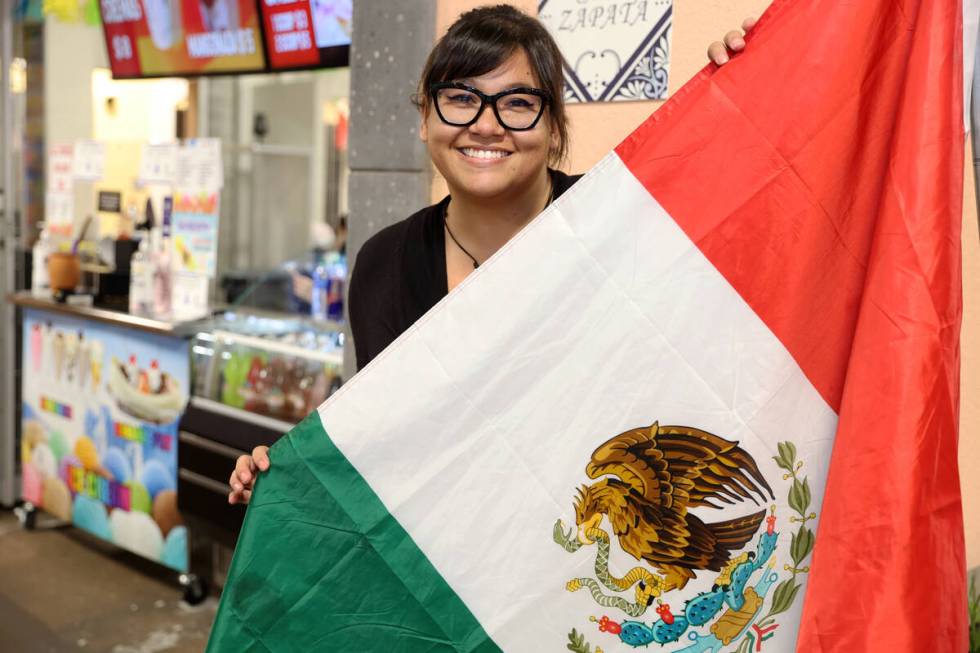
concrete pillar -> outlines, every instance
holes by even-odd
[[[404,218],[429,203],[430,172],[429,159],[425,148],[418,138],[419,115],[411,101],[425,60],[434,42],[436,7],[436,0],[416,0],[394,3],[389,0],[358,0],[354,5],[351,63],[349,162],[350,169],[348,259],[352,264],[362,244],[377,231]],[[354,346],[346,346],[345,351],[346,379],[353,375],[354,368]]]
[[[9,75],[13,52],[13,18],[8,3],[3,3],[0,15],[0,506],[11,506],[18,495],[15,476],[17,413],[20,409],[16,396],[18,380],[17,370],[17,310],[6,299],[7,294],[16,291],[17,228],[13,197],[13,173],[11,165],[14,160],[12,143],[13,133],[12,98]]]

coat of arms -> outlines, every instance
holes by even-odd
[[[569,579],[567,591],[588,590],[598,606],[618,610],[631,619],[590,616],[599,629],[632,647],[679,642],[684,636],[693,643],[676,653],[718,652],[722,647],[738,641],[736,652],[759,651],[778,626],[774,617],[792,606],[800,587],[796,577],[809,569],[801,565],[813,548],[814,534],[805,524],[817,516],[807,512],[811,499],[807,479],[797,477],[803,463],[796,460],[796,447],[790,442],[779,443],[776,463],[787,471],[783,480],[793,480],[788,503],[797,514],[790,521],[801,525],[792,538],[791,555],[794,563],[783,568],[790,575],[774,588],[769,611],[762,616],[767,597],[780,576],[772,559],[778,542],[775,495],[751,454],[734,442],[694,427],[654,425],[623,432],[597,447],[584,471],[594,483],[581,486],[574,501],[576,528],[568,529],[560,520],[554,527],[554,540],[568,552],[596,546],[595,577]],[[620,577],[609,570],[610,547],[615,545],[641,563]],[[679,593],[700,574],[711,574],[712,588],[689,598]],[[745,506],[745,511],[735,517],[713,521],[691,511],[697,507],[729,511]],[[568,649],[582,653],[593,652],[584,635],[573,628]],[[639,620],[653,604],[658,619],[651,623]]]

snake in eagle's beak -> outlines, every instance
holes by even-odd
[[[578,526],[578,539],[581,544],[586,545],[590,545],[594,543],[594,540],[589,537],[587,533],[593,529],[598,527],[602,519],[602,513],[597,513]]]

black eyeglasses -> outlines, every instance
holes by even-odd
[[[440,119],[446,124],[459,127],[466,127],[476,122],[486,106],[490,105],[499,124],[506,129],[513,131],[523,131],[533,129],[538,122],[550,100],[549,94],[541,89],[521,87],[506,90],[493,95],[487,95],[475,88],[458,82],[444,82],[431,85],[429,91]]]

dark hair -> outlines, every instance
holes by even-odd
[[[526,53],[532,68],[542,87],[550,96],[548,108],[551,123],[558,133],[558,146],[551,153],[552,163],[560,163],[568,152],[568,129],[563,96],[563,82],[562,59],[557,45],[544,26],[536,19],[509,5],[501,4],[477,8],[462,14],[437,43],[425,63],[414,103],[422,110],[428,103],[428,89],[432,84],[475,77],[491,72],[520,48]]]

